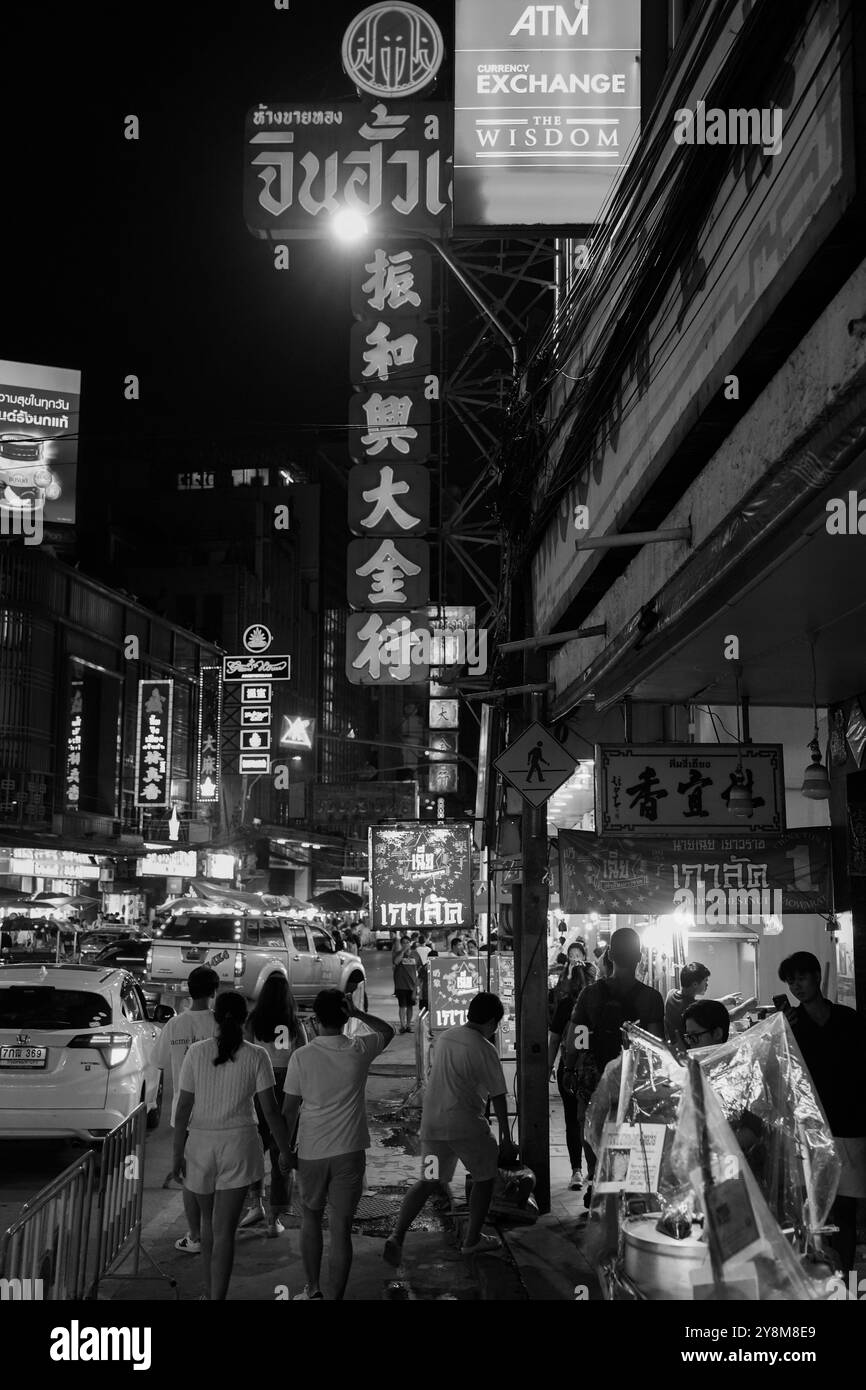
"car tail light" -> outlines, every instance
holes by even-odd
[[[147,975],[150,975],[152,969],[153,955],[153,947],[151,944],[147,951],[145,961],[145,971]]]
[[[241,951],[236,951],[234,962],[234,974],[235,978],[239,978],[244,974],[245,966],[245,954]]]
[[[76,1036],[66,1044],[71,1048],[94,1049],[99,1051],[106,1065],[110,1069],[120,1065],[128,1056],[132,1041],[131,1035],[125,1033],[105,1031],[94,1033],[84,1033]]]

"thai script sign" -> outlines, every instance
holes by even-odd
[[[369,876],[372,896],[371,923],[372,928],[393,927],[437,929],[471,925],[471,837],[469,824],[436,825],[419,821],[412,828],[371,827],[369,834]]]
[[[563,912],[691,914],[698,924],[719,925],[746,920],[754,923],[772,915],[824,913],[830,910],[830,838],[826,829],[801,829],[770,837],[732,834],[668,834],[664,841],[652,842],[625,836],[597,836],[583,832],[559,831],[560,895]]]
[[[419,232],[443,236],[450,225],[450,153],[451,115],[448,103],[379,103],[371,107],[357,103],[332,106],[302,104],[284,108],[263,103],[247,113],[244,206],[246,223],[252,235],[279,240],[327,236],[333,215],[346,208],[368,218],[379,233]]]

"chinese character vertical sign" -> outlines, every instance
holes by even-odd
[[[196,798],[199,803],[209,804],[218,801],[220,778],[220,754],[222,699],[221,671],[219,667],[204,667],[201,671],[199,681],[199,719],[196,778]]]
[[[67,742],[65,789],[65,797],[67,808],[71,810],[78,810],[80,798],[83,709],[83,681],[72,681],[71,688]]]
[[[430,476],[426,465],[431,455],[432,404],[439,400],[439,379],[433,369],[434,336],[426,320],[432,311],[432,268],[429,254],[390,244],[370,248],[353,271],[352,306],[357,319],[351,337],[351,377],[355,392],[349,404],[351,469],[349,479],[349,528],[358,539],[350,543],[348,558],[348,599],[353,610],[347,629],[347,676],[355,684],[418,684],[429,677],[429,627],[426,614],[430,584],[430,546],[422,538],[430,530]]]
[[[168,809],[170,805],[170,772],[173,684],[172,680],[139,680],[136,734],[135,806],[157,809]]]

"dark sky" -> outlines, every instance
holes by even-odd
[[[294,242],[290,272],[275,272],[271,247],[248,233],[241,213],[244,112],[261,100],[352,100],[356,94],[341,69],[340,42],[347,22],[364,7],[363,0],[291,0],[289,12],[275,10],[271,0],[215,5],[130,1],[109,6],[30,4],[19,16],[4,10],[4,55],[0,77],[0,132],[4,279],[0,357],[83,369],[82,431],[84,457],[121,453],[128,436],[275,442],[299,424],[339,423],[347,400],[349,308],[344,256],[330,243]],[[142,378],[141,408],[123,400],[123,377],[132,371]],[[123,139],[123,117],[131,112],[141,117],[141,140]],[[452,5],[431,2],[433,11],[450,40]]]

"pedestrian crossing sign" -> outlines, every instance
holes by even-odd
[[[494,762],[494,766],[505,779],[515,787],[532,806],[539,807],[565,782],[571,777],[577,766],[577,761],[556,739],[551,732],[535,721]]]

